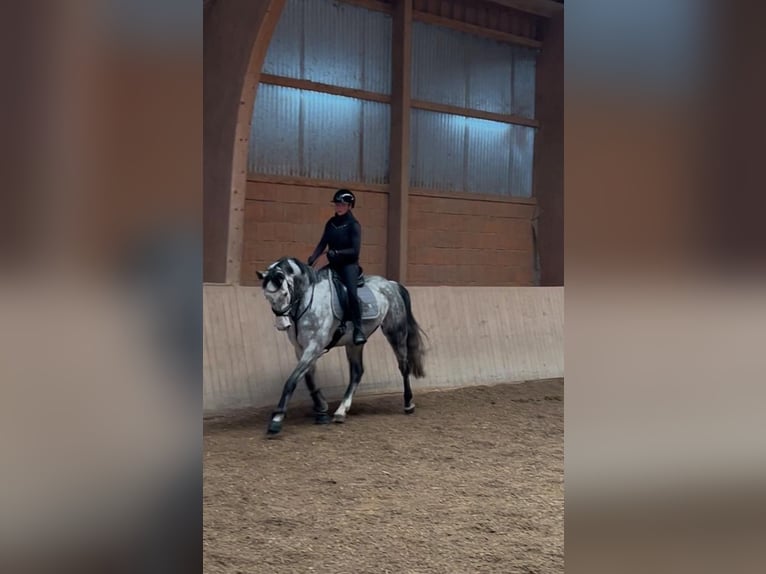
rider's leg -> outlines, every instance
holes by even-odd
[[[358,345],[366,342],[366,338],[362,330],[361,321],[361,310],[357,292],[358,268],[357,264],[350,264],[342,267],[339,271],[340,277],[347,289],[348,295],[350,316],[354,327],[354,332],[353,337],[354,343]]]

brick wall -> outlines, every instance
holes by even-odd
[[[533,241],[530,221],[534,214],[534,204],[452,197],[436,197],[417,195],[412,191],[409,204],[408,251],[408,270],[407,283],[413,285],[491,285],[524,286],[534,285]]]
[[[247,196],[245,207],[242,272],[241,283],[245,285],[253,285],[258,283],[255,273],[256,269],[263,270],[273,261],[283,256],[297,257],[305,261],[314,249],[322,234],[325,222],[334,214],[330,201],[337,187],[249,181],[247,185]],[[362,225],[361,264],[366,273],[385,275],[386,262],[387,192],[360,190],[348,185],[358,199],[353,213]],[[327,263],[323,256],[317,263],[317,267]]]
[[[534,204],[453,196],[441,197],[420,195],[414,190],[409,199],[408,257],[407,285],[487,285],[528,286],[534,284],[533,246],[530,221],[534,214]],[[322,233],[324,224],[333,212],[329,202],[337,186],[249,181],[247,189],[242,269],[242,285],[257,285],[255,269],[263,269],[280,256],[294,256],[305,260],[313,250]],[[363,239],[361,263],[367,273],[386,275],[386,256],[387,192],[367,191],[348,186],[357,195],[357,206],[354,211],[362,226]],[[327,262],[323,256],[317,265],[323,265]]]

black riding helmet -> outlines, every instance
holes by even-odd
[[[353,208],[355,205],[355,196],[350,190],[346,189],[340,189],[335,192],[331,203],[344,203],[349,204]]]

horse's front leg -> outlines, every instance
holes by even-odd
[[[315,418],[315,422],[318,424],[326,424],[330,422],[330,418],[328,414],[329,407],[322,393],[321,389],[318,388],[314,380],[315,370],[315,366],[312,366],[307,373],[305,377],[306,384],[313,402],[313,410]]]
[[[267,431],[268,435],[277,435],[281,430],[288,403],[295,389],[297,384],[308,372],[322,353],[321,348],[313,344],[306,347],[303,351],[296,367],[288,378],[283,388],[283,391],[277,408],[272,415]]]
[[[328,413],[328,405],[323,396],[322,392],[317,386],[314,379],[316,364],[315,362],[307,371],[304,380],[313,402],[313,410],[316,424],[327,424],[330,420]],[[303,351],[295,344],[296,359],[300,361]]]

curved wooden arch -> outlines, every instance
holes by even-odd
[[[203,146],[203,202],[204,214],[203,237],[204,259],[203,280],[210,283],[239,283],[249,134],[252,112],[261,69],[274,31],[287,0],[214,0],[205,5],[204,20]]]

